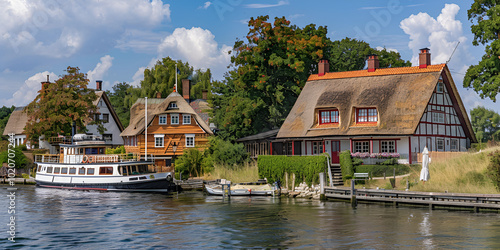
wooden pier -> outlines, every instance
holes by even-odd
[[[354,189],[354,195],[351,195],[351,189],[346,187],[325,187],[325,197],[328,199],[348,201],[352,202],[354,207],[356,203],[380,203],[393,206],[412,206],[429,207],[430,209],[463,210],[477,212],[496,212],[500,213],[500,195],[494,194],[473,194],[451,193],[421,192],[389,190],[363,189]]]

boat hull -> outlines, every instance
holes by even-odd
[[[228,190],[222,190],[221,185],[206,185],[205,188],[208,194],[212,195],[223,196],[221,195],[240,196],[272,196],[278,194],[278,190],[274,189],[273,188],[269,186],[272,189],[268,190],[260,190],[253,188],[231,188],[228,195]],[[255,186],[258,187],[260,186]]]
[[[85,190],[108,191],[116,191],[139,192],[169,192],[174,191],[176,187],[174,183],[170,182],[165,179],[157,179],[155,180],[148,180],[131,182],[109,183],[67,183],[49,182],[37,180],[37,186],[47,188],[69,189],[76,190]]]

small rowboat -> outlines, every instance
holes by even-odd
[[[205,189],[208,194],[221,196],[225,194],[232,196],[271,196],[279,194],[279,190],[276,186],[272,186],[269,184],[255,185],[257,184],[239,184],[229,185],[229,191],[226,184],[223,190],[223,185],[219,184],[212,184],[210,185],[205,185]]]

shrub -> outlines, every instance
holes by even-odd
[[[259,155],[258,160],[259,178],[267,178],[268,182],[272,183],[278,180],[283,180],[285,172],[290,174],[294,173],[297,180],[304,180],[309,186],[313,183],[319,183],[319,172],[326,172],[327,160],[328,158],[323,155],[317,156],[295,156],[273,155]],[[301,181],[295,183],[297,184]]]
[[[354,168],[353,163],[351,158],[351,154],[349,150],[347,150],[342,152],[341,152],[339,156],[340,165],[343,178],[344,182],[346,180],[346,176],[353,176],[354,172]]]
[[[493,183],[497,190],[500,190],[500,151],[497,151],[490,153],[490,162],[487,168],[486,173],[488,177]]]
[[[186,174],[190,176],[201,176],[206,170],[203,165],[204,153],[196,149],[191,148],[184,151],[183,155],[182,155],[175,160],[175,171],[184,174],[182,175]]]
[[[380,163],[380,165],[394,165],[398,163],[398,159],[396,158],[392,158],[385,160],[386,161]]]
[[[22,178],[27,179],[29,179],[29,175],[25,173],[22,173]]]
[[[361,165],[363,164],[363,160],[360,158],[352,158],[352,165],[355,166]]]
[[[216,164],[228,166],[233,167],[236,165],[240,165],[248,161],[249,157],[245,149],[243,144],[233,144],[229,142],[216,137],[211,137],[209,140],[209,146],[208,150],[207,155],[210,158],[206,160],[207,164],[205,165],[212,165]]]
[[[19,147],[16,147],[12,149],[9,149],[0,153],[0,164],[7,163],[8,163],[9,159],[14,159],[15,168],[21,168],[26,167],[29,163],[29,162],[28,158],[24,155],[22,151]],[[9,152],[11,156],[10,158],[9,156]],[[14,156],[13,158],[11,157]]]
[[[123,146],[119,146],[121,147],[117,147],[113,149],[114,148],[107,148],[105,153],[108,154],[125,154],[126,152],[125,147]]]

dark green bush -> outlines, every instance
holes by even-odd
[[[396,158],[392,158],[385,160],[386,161],[380,163],[380,165],[394,165],[398,164],[398,159]]]
[[[352,165],[355,166],[361,165],[363,164],[363,160],[360,158],[355,158],[357,157],[353,158],[352,159]]]
[[[340,164],[341,169],[344,182],[346,180],[346,176],[353,176],[354,172],[354,168],[353,163],[351,158],[351,154],[349,150],[348,150],[341,152],[339,156]]]
[[[500,151],[496,151],[489,154],[490,158],[490,164],[488,165],[486,174],[488,177],[493,183],[496,188],[496,189],[500,191]]]
[[[229,142],[216,137],[211,137],[209,140],[209,146],[207,154],[208,157],[207,162],[212,162],[211,165],[216,164],[224,165],[226,166],[233,167],[237,165],[241,165],[249,160],[249,156],[245,149],[243,144],[233,144]],[[209,165],[209,163],[206,164]]]
[[[187,176],[199,176],[204,175],[202,174],[208,170],[204,168],[203,162],[204,158],[204,154],[203,152],[193,148],[185,150],[183,154],[179,157],[175,159],[175,171]]]
[[[260,155],[257,162],[258,164],[259,178],[267,178],[268,182],[272,183],[278,180],[283,181],[285,172],[290,174],[294,173],[297,180],[296,185],[303,179],[309,185],[315,183],[319,183],[319,172],[326,172],[327,162],[327,157],[323,155],[315,156],[295,156],[273,155]]]

